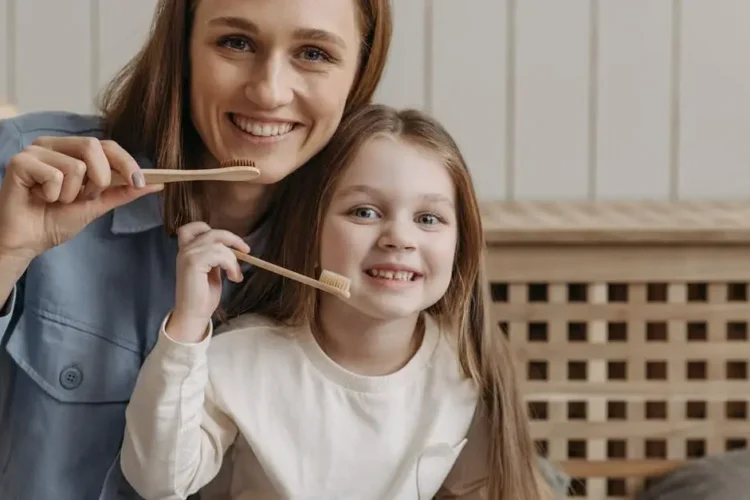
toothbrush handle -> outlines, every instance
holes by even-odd
[[[244,166],[229,167],[197,170],[163,169],[141,169],[147,184],[159,184],[173,182],[199,181],[203,180],[224,181],[248,181],[256,179],[260,173],[258,169],[254,167]],[[111,186],[128,185],[126,181],[118,172],[112,172]]]
[[[331,292],[336,289],[317,280],[295,272],[245,253],[232,249],[233,252],[239,260],[278,274],[324,291]]]

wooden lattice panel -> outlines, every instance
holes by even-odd
[[[542,453],[560,464],[575,477],[570,497],[599,500],[629,498],[643,480],[692,458],[748,446],[750,390],[750,298],[750,204],[700,204],[643,204],[643,213],[638,212],[639,204],[497,204],[485,208],[488,243],[488,272],[491,283],[493,318],[502,326],[523,363],[524,389],[532,417],[532,432]],[[619,212],[619,227],[610,215]]]

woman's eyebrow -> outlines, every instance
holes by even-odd
[[[298,39],[316,41],[333,44],[336,45],[345,50],[347,47],[345,41],[339,36],[331,32],[320,29],[312,28],[300,28],[294,31],[294,37]]]
[[[294,37],[297,39],[317,41],[329,43],[336,45],[344,49],[347,47],[345,41],[339,36],[331,32],[315,28],[299,28],[294,31]],[[225,26],[242,30],[255,34],[260,34],[260,30],[257,24],[245,18],[234,16],[222,16],[211,19],[208,24]]]
[[[229,27],[238,29],[256,34],[257,34],[261,31],[255,23],[245,18],[233,16],[222,16],[214,18],[209,21],[209,24]]]

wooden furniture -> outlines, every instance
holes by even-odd
[[[540,451],[574,477],[570,498],[597,499],[629,498],[643,480],[662,473],[698,456],[746,446],[750,433],[747,405],[750,401],[748,324],[750,320],[750,202],[538,202],[501,202],[484,204],[484,221],[488,244],[487,265],[491,285],[493,317],[504,329],[523,364],[524,388],[532,418],[532,431]]]

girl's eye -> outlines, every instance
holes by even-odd
[[[355,217],[368,219],[377,217],[377,213],[374,209],[367,207],[358,207],[353,210],[352,213]]]
[[[304,60],[312,62],[331,62],[332,58],[326,53],[320,49],[313,47],[307,47],[302,50],[301,55]]]
[[[417,219],[420,224],[429,225],[434,225],[440,223],[440,218],[433,214],[423,214],[417,217]]]
[[[223,38],[219,41],[219,45],[228,49],[236,51],[247,51],[251,49],[250,43],[246,38],[237,36],[228,36]]]

